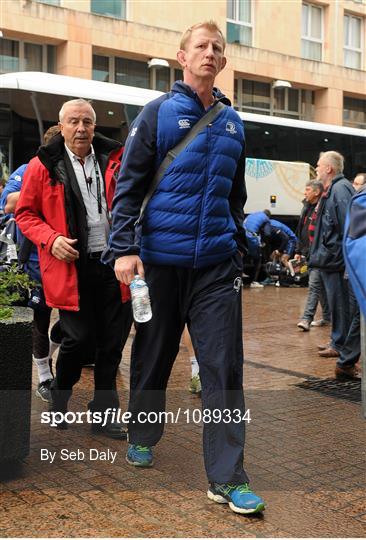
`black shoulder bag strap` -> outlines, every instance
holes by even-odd
[[[135,224],[136,225],[140,223],[147,205],[163,177],[165,172],[169,166],[174,160],[194,139],[200,131],[212,122],[225,107],[223,103],[217,101],[217,104],[208,111],[190,130],[187,134],[173,149],[169,150],[156,172],[143,201],[140,211],[139,217]]]

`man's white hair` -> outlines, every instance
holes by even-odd
[[[327,161],[332,167],[335,173],[338,174],[343,173],[344,167],[344,159],[343,155],[338,152],[334,151],[328,151],[320,153],[320,157],[326,159]]]
[[[82,98],[77,98],[79,99],[75,99],[64,102],[59,112],[59,121],[62,123],[65,112],[65,109],[69,106],[85,105],[89,105],[92,111],[93,122],[96,123],[96,114],[90,102],[89,101]]]

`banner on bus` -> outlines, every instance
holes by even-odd
[[[245,177],[248,197],[245,207],[245,213],[247,214],[267,209],[271,210],[273,215],[295,216],[301,213],[305,184],[310,178],[310,167],[308,163],[265,160],[250,158],[246,158],[246,164]]]

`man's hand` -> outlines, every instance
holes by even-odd
[[[58,259],[69,263],[79,258],[79,252],[71,246],[77,243],[77,239],[70,239],[64,236],[58,236],[54,241],[51,248],[51,254]]]
[[[138,255],[129,255],[127,256],[119,257],[115,262],[114,268],[115,274],[118,280],[126,285],[130,285],[131,282],[136,274],[137,274],[144,279],[144,269],[142,261]]]

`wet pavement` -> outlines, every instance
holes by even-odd
[[[47,405],[33,396],[32,413],[31,451],[18,472],[9,470],[2,473],[0,485],[0,537],[242,537],[366,537],[366,422],[362,417],[357,383],[342,393],[342,385],[333,383],[335,360],[319,358],[316,345],[327,342],[329,328],[314,328],[305,333],[298,330],[296,324],[302,312],[307,290],[269,287],[264,289],[244,289],[243,327],[246,359],[245,372],[246,406],[251,410],[251,421],[247,428],[245,463],[253,488],[266,500],[267,508],[263,516],[247,517],[235,514],[226,506],[209,501],[205,494],[207,487],[201,449],[201,425],[192,421],[187,423],[184,415],[176,425],[169,424],[155,452],[155,466],[149,470],[130,467],[125,460],[126,443],[91,434],[88,424],[73,425],[66,431],[54,430],[40,422],[40,415]],[[200,399],[188,393],[190,369],[186,348],[182,344],[169,385],[167,410],[190,410],[199,409]],[[85,368],[70,405],[70,410],[85,410],[92,388],[93,369]],[[126,406],[128,386],[128,365],[132,336],[124,351],[118,383],[122,408]],[[84,460],[62,460],[61,456],[77,450],[84,452]],[[56,452],[55,462],[41,461],[41,449]],[[93,459],[96,455],[106,457],[108,452],[117,452],[114,462]]]

